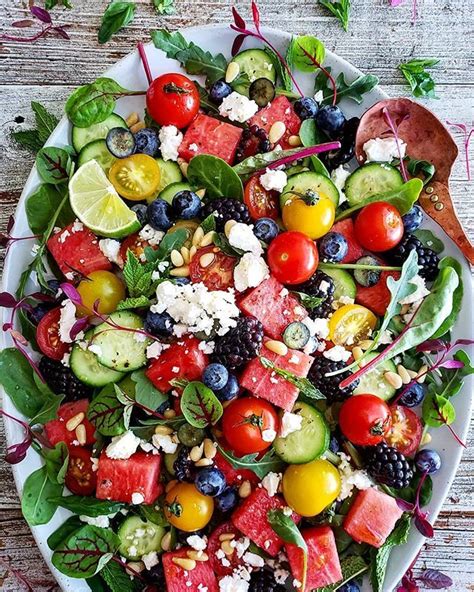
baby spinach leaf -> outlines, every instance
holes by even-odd
[[[392,495],[397,498],[400,498],[411,503],[415,503],[418,486],[422,475],[416,474],[409,487],[398,489],[393,489],[389,488]],[[432,497],[433,483],[431,478],[428,474],[424,479],[419,498],[420,507],[424,507],[430,502]]]
[[[219,444],[218,449],[221,455],[236,469],[247,469],[253,471],[261,480],[270,472],[279,472],[282,468],[284,463],[276,454],[272,448],[262,457],[258,459],[258,453],[249,454],[239,457],[233,455],[232,452],[224,450]]]
[[[445,248],[443,242],[439,238],[435,236],[431,230],[427,229],[419,229],[413,232],[413,233],[421,242],[424,246],[431,249],[438,254],[442,252]]]
[[[343,29],[347,32],[350,15],[350,11],[351,5],[350,0],[337,0],[333,1],[329,0],[319,0],[319,3],[331,12],[333,15],[339,19],[342,25]]]
[[[57,508],[57,504],[50,501],[50,499],[61,495],[63,488],[62,484],[52,482],[49,478],[46,466],[42,467],[30,474],[25,482],[22,495],[21,505],[23,515],[30,526],[35,526],[45,524],[49,522],[53,516]]]
[[[449,256],[442,258],[438,266],[440,270],[447,268],[453,269],[457,274],[459,281],[458,285],[454,291],[452,301],[452,309],[448,317],[443,322],[436,332],[433,334],[432,338],[435,339],[444,335],[452,329],[457,319],[462,306],[464,290],[462,277],[463,273],[462,267],[458,260],[457,260],[452,257]]]
[[[30,418],[30,425],[34,425],[38,424],[43,425],[49,421],[56,419],[59,407],[66,395],[56,395],[48,386],[48,385],[42,382],[36,372],[33,372],[33,379],[37,387],[43,398],[43,403],[37,414]]]
[[[105,436],[116,436],[122,434],[126,429],[124,421],[124,405],[118,399],[113,384],[109,384],[102,389],[95,399],[93,399],[88,407],[87,416],[90,422],[95,426],[99,433]]]
[[[69,153],[64,149],[48,146],[40,149],[36,157],[36,165],[39,175],[44,182],[54,185],[58,185],[67,182],[73,170],[73,161]]]
[[[368,566],[363,558],[357,555],[349,555],[342,558],[340,562],[342,574],[342,580],[334,584],[331,584],[317,589],[313,592],[334,592],[342,587],[347,583],[363,574],[368,570]]]
[[[138,370],[131,373],[131,378],[135,385],[135,401],[139,404],[149,409],[154,410],[158,408],[163,402],[167,400],[167,395],[155,388],[154,386],[145,374],[145,370]]]
[[[136,6],[134,2],[112,1],[104,12],[100,28],[98,32],[98,40],[100,44],[103,44],[110,40],[111,37],[121,29],[129,24],[133,21],[135,14]]]
[[[59,442],[54,448],[50,449],[43,448],[41,454],[45,462],[45,465],[48,477],[52,483],[63,484],[65,479],[65,475],[68,467],[69,459],[69,452],[65,442]]]
[[[435,93],[435,83],[430,73],[425,70],[439,63],[439,59],[414,59],[407,62],[400,64],[399,68],[405,78],[409,84],[411,88],[413,96],[417,97],[436,98]]]
[[[54,551],[58,546],[72,534],[84,526],[84,522],[80,520],[78,515],[71,516],[58,528],[48,537],[47,542],[49,548]]]
[[[437,394],[435,385],[432,385],[427,395],[425,396],[422,407],[422,417],[425,424],[431,427],[440,427],[443,425],[450,425],[456,419],[456,412],[452,403],[446,398]]]
[[[294,67],[303,72],[314,72],[317,68],[315,64],[308,57],[303,50],[304,50],[308,53],[320,64],[324,63],[325,53],[325,48],[323,43],[315,37],[310,35],[297,36],[291,43],[291,59]]]
[[[65,196],[65,188],[61,187],[56,187],[50,184],[41,184],[35,192],[28,197],[25,205],[25,209],[29,226],[34,234],[42,235],[48,227],[53,216],[58,209]],[[68,201],[63,206],[58,214],[56,222],[58,226],[64,227],[76,218],[71,208]]]
[[[241,200],[243,196],[243,187],[242,182],[237,172],[223,160],[215,156],[207,155],[197,155],[191,159],[187,171],[187,175],[189,183],[194,186],[206,189],[206,196],[212,199],[220,197],[228,197]]]
[[[222,405],[213,392],[201,382],[193,381],[186,386],[181,397],[180,406],[184,416],[190,425],[200,428],[204,428],[210,425],[214,425],[219,420],[223,413],[223,409]]]
[[[168,258],[173,250],[179,250],[184,244],[188,238],[188,234],[186,229],[182,228],[175,231],[164,236],[158,248],[155,252],[155,257],[150,261],[154,261],[163,260]]]
[[[68,496],[60,496],[52,497],[51,501],[57,505],[65,508],[78,515],[83,515],[91,517],[95,517],[112,514],[118,512],[127,505],[123,503],[110,500],[99,500],[89,496],[66,495]]]

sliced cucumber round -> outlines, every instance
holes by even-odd
[[[183,176],[180,169],[178,164],[173,161],[165,161],[161,158],[156,158],[156,161],[159,167],[160,171],[160,182],[156,194],[149,198],[147,198],[147,202],[150,203],[159,196],[159,195],[165,188],[174,183],[178,183],[183,180]]]
[[[310,338],[310,331],[308,327],[303,323],[299,321],[294,321],[288,325],[285,329],[283,333],[283,341],[289,348],[294,349],[303,349],[308,342]]]
[[[380,363],[374,368],[361,377],[359,384],[353,393],[354,395],[363,394],[373,394],[385,401],[390,399],[396,394],[396,389],[388,383],[383,374],[388,371],[396,373],[396,366],[392,360],[387,360]],[[363,362],[369,362],[377,356],[377,353],[369,353]]]
[[[117,533],[120,540],[120,545],[118,550],[120,554],[130,560],[135,560],[146,554],[154,551],[158,552],[161,551],[161,542],[166,529],[147,520],[144,520],[138,516],[131,516],[126,518],[119,528]]]
[[[77,378],[87,385],[94,387],[101,387],[111,383],[116,383],[124,377],[123,373],[109,368],[99,363],[96,355],[87,349],[84,349],[77,343],[73,346],[70,358],[70,365],[71,369]],[[94,331],[91,330],[86,333],[85,338],[87,341],[91,338]]]
[[[132,329],[143,330],[143,320],[137,315],[131,312],[125,311],[120,311],[110,315],[107,323],[103,323],[97,326],[94,331],[93,342],[98,348],[97,357],[100,363],[107,367],[120,372],[128,372],[140,368],[146,364],[146,349],[150,343],[150,339],[146,338],[142,340],[143,335],[134,331],[130,331],[125,329]]]
[[[280,197],[280,207],[283,208],[286,202],[299,196],[297,194],[304,194],[309,190],[325,195],[331,200],[337,208],[339,201],[339,191],[331,180],[327,177],[321,174],[312,172],[303,172],[289,177],[288,181]],[[293,190],[296,195],[292,195]]]
[[[303,418],[300,430],[291,433],[285,437],[278,437],[274,440],[273,445],[274,449],[281,459],[290,464],[301,464],[309,462],[318,457],[326,451],[329,445],[330,437],[330,430],[322,414],[311,406],[303,402],[297,402],[292,409],[292,413],[299,415]]]
[[[78,168],[90,160],[96,160],[106,174],[117,159],[110,153],[105,140],[99,139],[91,142],[84,146],[80,152],[78,158]]]
[[[347,179],[345,184],[344,191],[350,206],[357,205],[366,198],[396,189],[403,184],[403,179],[399,170],[387,163],[377,163],[373,162],[362,166],[352,173]]]
[[[192,191],[192,187],[189,183],[185,182],[177,182],[170,184],[161,191],[158,196],[159,198],[164,200],[171,204],[174,197],[178,192],[186,190]]]
[[[336,300],[343,296],[355,299],[356,293],[356,285],[350,273],[342,269],[334,268],[324,268],[324,273],[331,277],[335,285],[334,298]]]
[[[112,114],[106,119],[100,123],[84,128],[73,126],[72,131],[72,143],[77,153],[80,152],[82,148],[91,142],[100,139],[105,139],[110,129],[118,127],[128,129],[128,126],[123,118],[116,114]]]
[[[262,49],[249,49],[241,52],[234,57],[232,61],[239,63],[241,74],[247,74],[250,82],[251,83],[257,79],[262,78],[266,78],[275,84],[276,80],[276,71],[271,57]],[[235,90],[240,93],[248,96],[248,88],[244,85],[235,85]]]

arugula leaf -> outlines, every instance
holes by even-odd
[[[413,95],[418,98],[422,97],[431,98],[436,98],[435,93],[435,82],[430,73],[425,70],[439,63],[439,59],[413,59],[398,66],[403,75],[409,84]]]
[[[124,416],[125,407],[118,399],[114,387],[115,385],[109,384],[102,389],[97,396],[93,399],[89,405],[87,413],[87,418],[96,428],[99,433],[105,436],[116,436],[121,434],[126,431]]]
[[[212,390],[207,387],[202,383],[197,381],[193,381],[186,386],[182,394],[180,402],[181,411],[189,424],[198,428],[204,428],[210,425],[216,424],[223,414],[223,408],[221,403]]]
[[[334,584],[331,584],[317,589],[313,592],[334,592],[342,588],[345,584],[363,574],[368,570],[368,566],[363,558],[357,555],[349,555],[342,558],[340,562],[342,574],[342,580]]]
[[[262,457],[258,459],[259,454],[257,453],[250,454],[239,457],[234,456],[232,452],[224,450],[218,443],[217,448],[222,456],[236,469],[247,469],[253,471],[261,480],[270,472],[279,472],[282,468],[284,464],[282,460],[277,456],[273,449],[271,449]]]
[[[132,298],[127,298],[122,301],[118,303],[116,310],[119,311],[134,309],[136,308],[149,307],[151,303],[150,299],[143,295],[138,297]]]
[[[69,153],[63,149],[50,146],[40,149],[36,157],[36,165],[39,175],[44,182],[54,185],[66,183],[73,171],[74,164]]]
[[[49,479],[47,467],[43,465],[41,468],[30,474],[26,480],[23,488],[21,504],[23,516],[30,526],[36,526],[48,523],[56,512],[57,504],[49,500],[60,495],[63,489],[63,484],[55,483]]]
[[[68,467],[69,459],[69,452],[65,442],[59,442],[54,448],[50,449],[43,448],[41,451],[41,455],[45,461],[45,465],[48,477],[52,483],[63,484],[65,479],[65,475]]]
[[[301,589],[306,591],[306,585],[308,561],[308,549],[307,544],[300,530],[291,517],[286,515],[283,510],[277,509],[272,509],[267,512],[267,520],[274,532],[285,542],[295,545],[301,549],[303,553],[303,567],[301,579],[302,580]]]
[[[319,0],[319,3],[330,11],[333,15],[339,19],[343,28],[347,33],[350,14],[351,5],[350,0],[341,0],[337,1],[325,0]]]
[[[145,374],[145,370],[138,370],[131,373],[131,378],[135,385],[135,401],[139,404],[149,409],[154,410],[158,408],[163,402],[167,400],[167,396],[163,393],[154,387],[152,383]]]
[[[100,500],[93,497],[87,496],[68,495],[64,496],[52,497],[50,501],[61,507],[63,507],[78,515],[85,515],[91,517],[95,517],[112,514],[118,512],[126,506],[125,503],[109,500]]]
[[[318,68],[303,51],[304,50],[309,54],[320,64],[324,63],[325,53],[325,45],[318,39],[311,35],[297,36],[290,44],[291,50],[291,60],[295,68],[303,72],[313,72]]]
[[[379,82],[378,77],[373,75],[363,75],[359,77],[351,83],[346,82],[345,76],[342,72],[336,77],[337,99],[337,103],[343,98],[354,100],[357,104],[361,104],[363,100],[363,95],[371,91]],[[331,104],[333,97],[333,90],[329,83],[328,77],[321,71],[317,76],[315,82],[315,91],[323,90],[323,99],[322,104]],[[327,66],[326,70],[331,73],[331,67]]]
[[[435,236],[431,230],[427,229],[416,229],[413,233],[421,242],[424,246],[429,248],[433,250],[437,254],[441,253],[445,249],[444,244],[439,238]]]
[[[189,46],[189,44],[184,37],[179,31],[174,32],[170,32],[165,29],[161,29],[151,32],[151,37],[155,46],[165,52],[166,56],[171,59],[177,59],[178,53],[187,50]]]
[[[36,129],[24,130],[13,132],[11,134],[14,140],[21,146],[33,152],[39,151],[47,140],[58,123],[59,121],[54,115],[47,111],[44,106],[37,102],[31,102],[31,106],[35,116],[36,124]]]
[[[444,335],[451,330],[458,317],[460,310],[461,311],[464,292],[462,275],[463,277],[463,269],[459,261],[453,257],[447,256],[440,260],[438,267],[441,270],[446,268],[450,268],[454,270],[458,276],[459,282],[453,293],[452,305],[452,309],[448,317],[443,322],[436,332],[433,334],[432,338],[435,339]]]
[[[175,10],[174,4],[174,0],[153,0],[153,5],[158,14],[165,15],[174,14]]]
[[[395,546],[405,544],[407,541],[411,523],[410,519],[410,515],[405,513],[399,520],[395,528],[382,546],[378,549],[373,548],[370,552],[371,557],[370,570],[370,578],[374,592],[382,592],[385,575],[391,550]]]
[[[214,156],[204,154],[195,156],[190,160],[187,172],[188,182],[194,186],[206,189],[206,197],[213,199],[220,197],[229,197],[242,200],[243,196],[243,187],[242,182],[237,172],[221,158]]]
[[[262,367],[273,370],[276,374],[295,386],[299,389],[300,393],[309,398],[318,400],[327,398],[306,378],[300,377],[286,370],[276,367],[274,363],[268,359],[262,356],[259,357]]]
[[[100,28],[98,32],[98,40],[100,44],[103,44],[110,40],[111,37],[121,29],[129,24],[133,21],[135,14],[136,6],[134,2],[125,2],[112,0],[112,1],[104,12]]]

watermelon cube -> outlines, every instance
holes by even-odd
[[[99,247],[99,239],[87,228],[77,221],[50,236],[47,242],[47,246],[51,254],[55,260],[62,273],[67,277],[76,271],[82,274],[87,275],[95,271],[112,269],[112,264],[104,255]]]
[[[193,549],[187,548],[183,548],[179,550],[163,553],[162,560],[166,583],[167,592],[203,592],[204,590],[208,592],[219,592],[219,587],[210,561],[197,561],[195,567],[191,570],[186,570],[182,567],[176,564],[173,559],[181,559],[188,558],[187,553]]]
[[[238,145],[240,141],[243,130],[229,123],[220,121],[207,115],[200,113],[192,122],[185,133],[183,140],[179,148],[179,155],[183,158],[188,161],[195,156],[201,154],[213,155],[221,158],[229,164],[233,163]]]
[[[104,450],[100,456],[98,465],[96,498],[132,503],[133,494],[137,493],[143,496],[143,503],[152,504],[161,492],[159,481],[161,460],[161,456],[141,451],[135,453],[128,459],[124,460],[108,458]]]
[[[86,417],[89,404],[88,399],[82,399],[77,401],[66,403],[60,406],[57,413],[57,418],[46,423],[44,426],[45,435],[52,446],[54,446],[60,442],[65,442],[68,447],[80,446],[74,430],[70,431],[66,427],[67,422],[74,417],[81,413],[85,416],[81,423],[85,426],[86,432],[86,439],[85,446],[91,446],[95,441],[95,427]]]
[[[342,262],[345,263],[352,263],[364,255],[364,250],[359,244],[355,236],[354,225],[352,218],[346,219],[338,222],[331,228],[331,232],[336,232],[342,234],[346,240],[348,245],[348,251]]]
[[[397,280],[400,278],[400,273],[396,271],[382,271],[378,282],[373,286],[367,287],[357,284],[357,290],[355,299],[357,303],[370,309],[376,314],[383,317],[391,300],[391,294],[387,286],[387,281],[388,277],[392,277]]]
[[[234,525],[238,529],[253,542],[271,556],[276,556],[282,547],[284,542],[276,533],[269,524],[267,517],[268,511],[272,509],[284,509],[286,505],[283,499],[277,495],[270,497],[266,489],[258,487],[247,498],[242,501],[240,505],[234,512],[231,518]],[[296,524],[300,519],[299,515],[293,513],[291,517]]]
[[[343,524],[344,529],[357,543],[366,543],[377,548],[381,547],[390,533],[391,533],[398,519],[402,516],[403,512],[398,506],[394,498],[374,488],[369,488],[359,492],[346,517]]]
[[[306,587],[304,592],[336,583],[342,579],[342,573],[334,534],[332,530],[329,526],[321,526],[304,529],[302,532],[303,537],[307,544],[308,550],[308,565]],[[294,544],[287,544],[285,548],[293,577],[301,583],[303,574],[303,550]]]
[[[284,96],[278,96],[268,105],[260,111],[248,121],[248,126],[256,125],[264,130],[268,133],[273,124],[277,122],[283,122],[286,127],[285,133],[278,143],[283,149],[291,148],[288,139],[290,136],[298,134],[301,125],[301,121],[295,112],[292,103]]]
[[[268,368],[264,368],[258,357],[249,362],[242,373],[240,382],[242,387],[248,390],[258,397],[264,398],[276,406],[282,408],[287,411],[291,411],[299,393],[299,389],[284,378],[276,374],[274,370]],[[263,347],[260,354],[271,361],[276,367],[287,370],[300,377],[306,377],[314,360],[311,356],[305,354],[300,351],[289,349],[286,355],[279,355]]]
[[[260,285],[249,292],[239,303],[240,309],[248,316],[252,316],[256,318],[262,323],[265,334],[274,339],[281,339],[284,330],[291,322],[300,321],[307,317],[307,311],[299,302],[299,300],[271,275],[267,280],[263,281]]]

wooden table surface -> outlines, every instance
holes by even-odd
[[[397,69],[399,63],[415,57],[435,57],[441,61],[434,72],[438,99],[427,103],[442,119],[472,124],[474,119],[474,20],[471,2],[464,0],[418,0],[418,17],[414,27],[411,23],[411,0],[396,8],[389,7],[389,0],[354,0],[349,32],[345,33],[333,18],[313,0],[259,0],[263,21],[267,25],[297,33],[311,33],[323,40],[326,46],[364,71],[379,76],[383,88],[392,96],[407,95],[407,89]],[[14,210],[34,158],[11,141],[9,131],[28,128],[32,122],[30,100],[40,101],[60,117],[65,100],[74,87],[91,81],[134,48],[138,40],[147,41],[150,29],[164,26],[174,29],[197,24],[230,22],[230,2],[226,0],[175,0],[176,14],[162,18],[153,11],[151,0],[137,0],[137,13],[134,23],[103,47],[97,44],[97,30],[107,2],[103,0],[73,0],[74,10],[55,9],[52,14],[58,22],[70,24],[71,41],[53,38],[43,39],[34,44],[6,43],[0,50],[0,229],[4,229],[7,218]],[[467,448],[449,496],[436,523],[436,537],[424,546],[416,568],[438,568],[454,579],[453,592],[474,591],[473,532],[474,528],[473,491],[474,455],[472,449]],[[20,583],[5,573],[4,560],[35,582],[35,592],[55,589],[53,580],[21,515],[18,498],[9,467],[1,460],[0,465],[0,589],[9,592],[23,590]],[[455,166],[451,183],[452,193],[460,216],[472,239],[474,232],[474,185],[468,181],[464,161],[460,156]],[[8,23],[27,17],[27,0],[0,0],[0,21],[5,31]],[[240,1],[236,3],[244,15],[248,13],[248,3]],[[462,136],[455,131],[456,139],[462,149]],[[0,431],[0,445],[4,445],[4,433]]]

